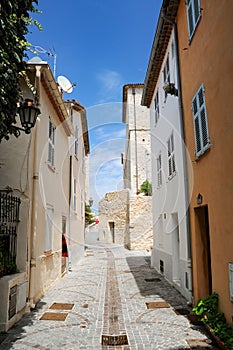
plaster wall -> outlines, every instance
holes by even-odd
[[[154,243],[152,253],[152,265],[156,270],[160,271],[160,260],[164,259],[164,274],[167,279],[176,286],[187,299],[191,301],[191,283],[185,284],[188,275],[188,280],[191,281],[190,261],[188,251],[188,235],[189,235],[186,218],[188,205],[185,192],[184,159],[185,146],[181,134],[181,124],[178,96],[166,94],[163,89],[164,84],[163,69],[169,56],[170,80],[177,88],[177,65],[173,49],[174,38],[172,33],[164,59],[150,108],[151,127],[152,171],[152,186]],[[174,146],[175,171],[169,176],[168,147],[168,140],[173,134]],[[155,117],[155,112],[154,101],[157,91],[159,95],[159,116],[157,121]],[[158,183],[158,159],[161,155],[161,165],[162,183]],[[189,157],[187,161],[191,164]]]
[[[186,144],[193,164],[193,172],[194,176],[192,196],[190,205],[193,271],[193,289],[195,302],[209,294],[204,289],[205,281],[198,271],[198,264],[201,250],[197,220],[197,207],[208,207],[212,284],[212,290],[219,294],[219,309],[224,312],[228,322],[232,324],[233,304],[230,298],[230,285],[228,264],[233,262],[233,238],[232,234],[233,228],[232,214],[233,200],[233,183],[232,179],[233,163],[233,146],[232,141],[233,137],[232,118],[233,101],[229,94],[233,90],[232,69],[232,48],[233,44],[232,27],[233,1],[214,2],[206,0],[201,0],[201,16],[191,41],[189,41],[188,35],[187,18],[185,2],[180,2],[177,18],[179,40],[182,90],[183,94],[184,120]],[[190,107],[194,96],[202,83],[204,84],[207,116],[211,147],[200,159],[196,159],[195,152],[194,129],[192,112]],[[197,197],[200,192],[202,196],[202,203],[197,205]]]

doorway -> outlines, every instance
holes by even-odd
[[[112,240],[112,243],[115,243],[115,223],[113,222],[109,222],[109,226]]]
[[[174,282],[179,285],[180,285],[180,235],[179,230],[178,213],[174,213],[171,217],[172,217],[172,223],[173,227],[172,236],[172,248],[173,246],[172,252],[173,272],[173,282]]]
[[[66,270],[66,257],[65,257],[61,255],[61,273],[63,274]],[[66,237],[66,217],[64,216],[62,216],[62,235],[64,234],[65,239]],[[63,243],[63,238],[62,241]]]
[[[197,278],[198,298],[201,299],[207,296],[212,293],[212,283],[211,260],[210,239],[209,224],[208,206],[203,206],[201,207],[195,208],[195,224],[196,242],[196,246],[197,268],[196,275],[197,273]]]

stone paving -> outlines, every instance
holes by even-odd
[[[157,350],[210,349],[217,350],[218,348],[211,340],[202,326],[192,325],[186,316],[180,314],[177,310],[187,313],[191,311],[183,297],[160,275],[154,269],[150,268],[150,254],[143,251],[130,251],[116,245],[104,245],[100,243],[88,246],[85,255],[71,271],[58,281],[54,285],[38,303],[36,309],[26,315],[9,331],[0,346],[0,350],[12,349],[17,350],[55,350],[60,349],[65,350],[80,349],[106,350],[110,349],[139,350]],[[101,336],[109,332],[116,332],[127,335],[127,343],[123,345],[103,344]],[[66,305],[60,306],[61,309],[54,309],[50,307],[55,303],[66,303],[73,304],[71,310],[66,309]],[[109,265],[109,259],[112,259],[111,265],[112,271],[108,269]],[[53,320],[41,320],[42,315]],[[111,289],[116,297],[109,295]],[[115,308],[114,317],[111,310]],[[109,277],[109,271],[113,278]],[[116,339],[119,334],[115,334]],[[63,320],[58,319],[62,316]]]

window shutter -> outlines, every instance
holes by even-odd
[[[199,121],[197,116],[194,121],[195,135],[196,149],[196,153],[199,153],[201,149],[201,136],[200,134]]]
[[[206,108],[205,102],[204,89],[203,84],[199,89],[192,101],[192,109],[194,121],[194,131],[195,139],[196,151],[196,155],[197,157],[204,153],[207,148],[208,150],[210,142],[209,137],[208,126]]]
[[[189,32],[190,36],[192,35],[194,27],[193,22],[193,16],[192,9],[192,5],[190,2],[188,10],[188,16]]]

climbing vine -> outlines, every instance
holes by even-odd
[[[3,138],[9,139],[8,135],[13,132],[11,125],[16,122],[15,118],[17,109],[17,104],[20,100],[21,96],[20,86],[19,85],[21,77],[25,75],[25,64],[23,60],[26,54],[27,47],[30,47],[30,43],[26,39],[26,35],[29,31],[29,25],[35,24],[40,30],[41,28],[37,20],[33,20],[29,13],[39,12],[38,11],[35,6],[38,5],[38,0],[1,0],[0,5],[0,143]]]

